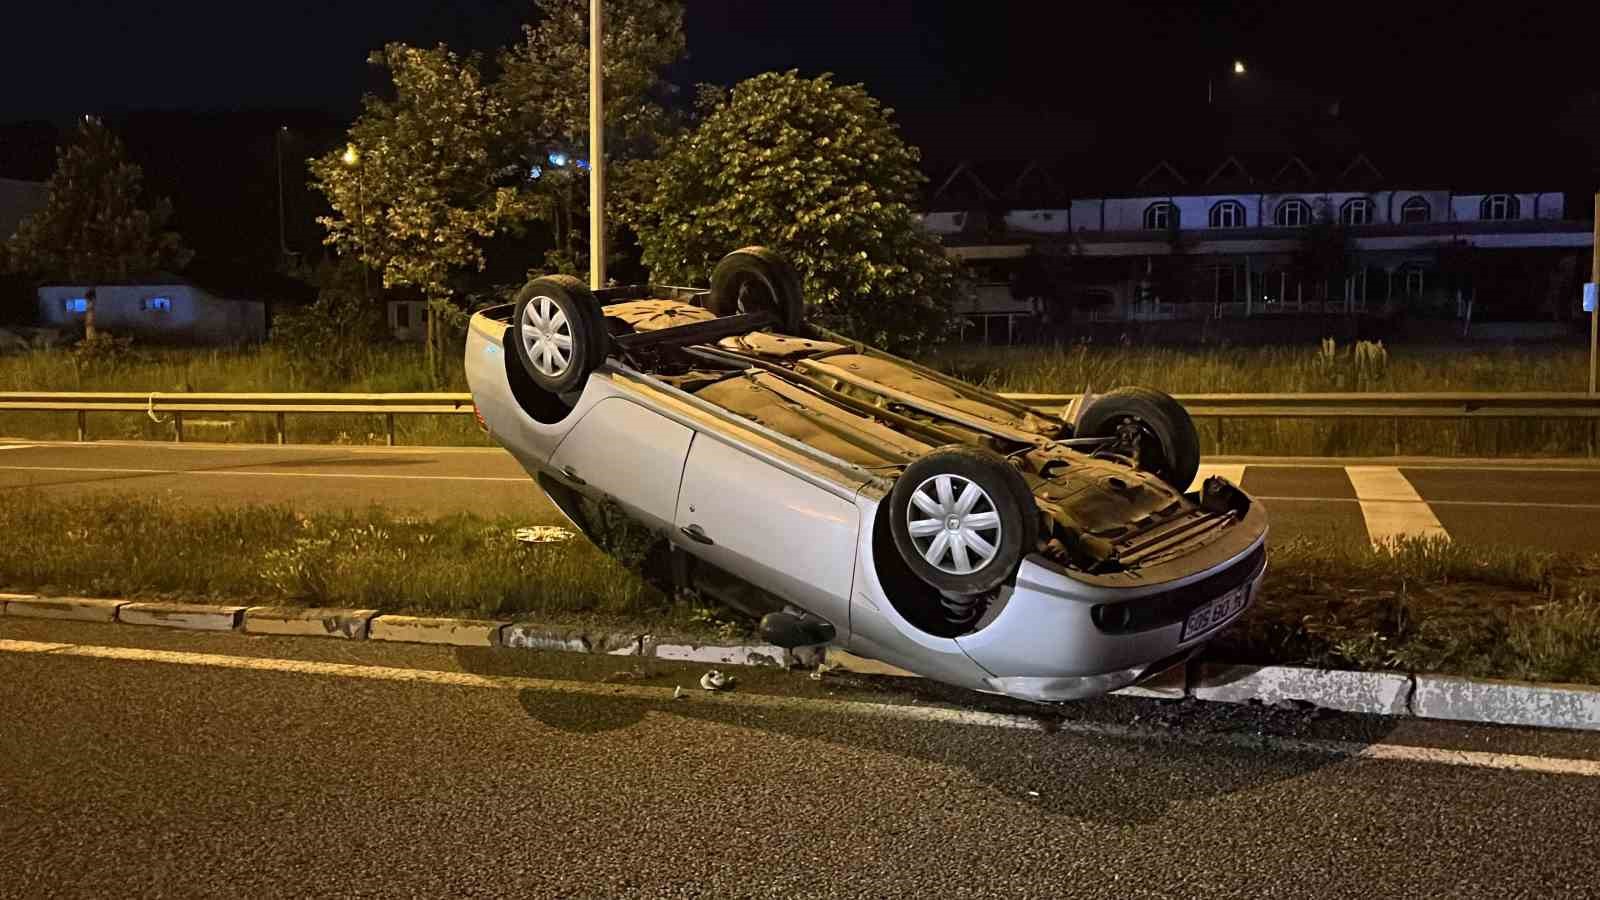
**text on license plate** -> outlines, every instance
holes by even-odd
[[[1251,585],[1247,584],[1196,609],[1186,617],[1179,641],[1185,641],[1221,626],[1231,620],[1248,605]]]

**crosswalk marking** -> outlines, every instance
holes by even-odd
[[[1398,468],[1389,466],[1346,466],[1346,474],[1356,494],[1370,539],[1375,546],[1391,543],[1402,537],[1434,537],[1449,541],[1450,537],[1432,510]]]
[[[1216,475],[1226,478],[1236,486],[1241,486],[1246,466],[1241,464],[1201,464],[1189,490],[1198,490],[1207,478]]]

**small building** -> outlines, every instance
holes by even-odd
[[[386,303],[388,329],[396,341],[423,342],[426,337],[426,302],[419,300],[391,300]]]
[[[133,336],[147,341],[166,343],[221,344],[254,343],[265,339],[267,332],[267,304],[261,301],[221,296],[179,277],[136,284],[97,285],[95,308],[97,327],[113,334]],[[37,287],[39,324],[63,328],[81,328],[88,308],[88,286],[51,283]]]

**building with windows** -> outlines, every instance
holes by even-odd
[[[218,295],[182,279],[164,279],[150,283],[96,286],[95,294],[95,316],[97,327],[118,335],[130,335],[152,342],[206,344],[227,344],[262,341],[266,338],[267,320],[266,304],[258,300],[235,299]],[[66,329],[81,328],[88,309],[88,287],[84,285],[47,284],[37,287],[39,325]]]
[[[1460,317],[1492,311],[1496,318],[1565,319],[1576,306],[1592,243],[1591,221],[1569,215],[1566,193],[1546,185],[1513,182],[1468,190],[1390,179],[1362,154],[1336,167],[1315,167],[1298,157],[1246,164],[1232,156],[1207,171],[1189,172],[1166,160],[1151,167],[1124,192],[1029,190],[1050,181],[1041,167],[1031,165],[1011,185],[996,189],[972,166],[962,166],[937,183],[924,221],[974,273],[982,287],[967,313],[989,338],[1014,332],[1019,316],[1049,320],[1203,318],[1319,314],[1409,314]]]

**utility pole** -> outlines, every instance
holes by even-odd
[[[1600,296],[1590,313],[1590,349],[1589,394],[1593,397],[1597,391],[1597,374],[1596,363],[1597,349],[1600,349]],[[1596,290],[1600,294],[1600,191],[1595,194],[1595,219],[1593,227],[1592,262],[1591,281],[1597,285]]]
[[[605,180],[603,76],[603,0],[590,0],[590,138],[589,158],[590,180],[590,226],[591,288],[598,290],[606,286],[606,238],[604,224]]]
[[[274,132],[275,154],[275,165],[277,185],[278,227],[280,242],[280,254],[282,263],[287,265],[290,255],[286,240],[282,155],[282,143],[284,135],[288,132],[287,126],[282,126]]]

